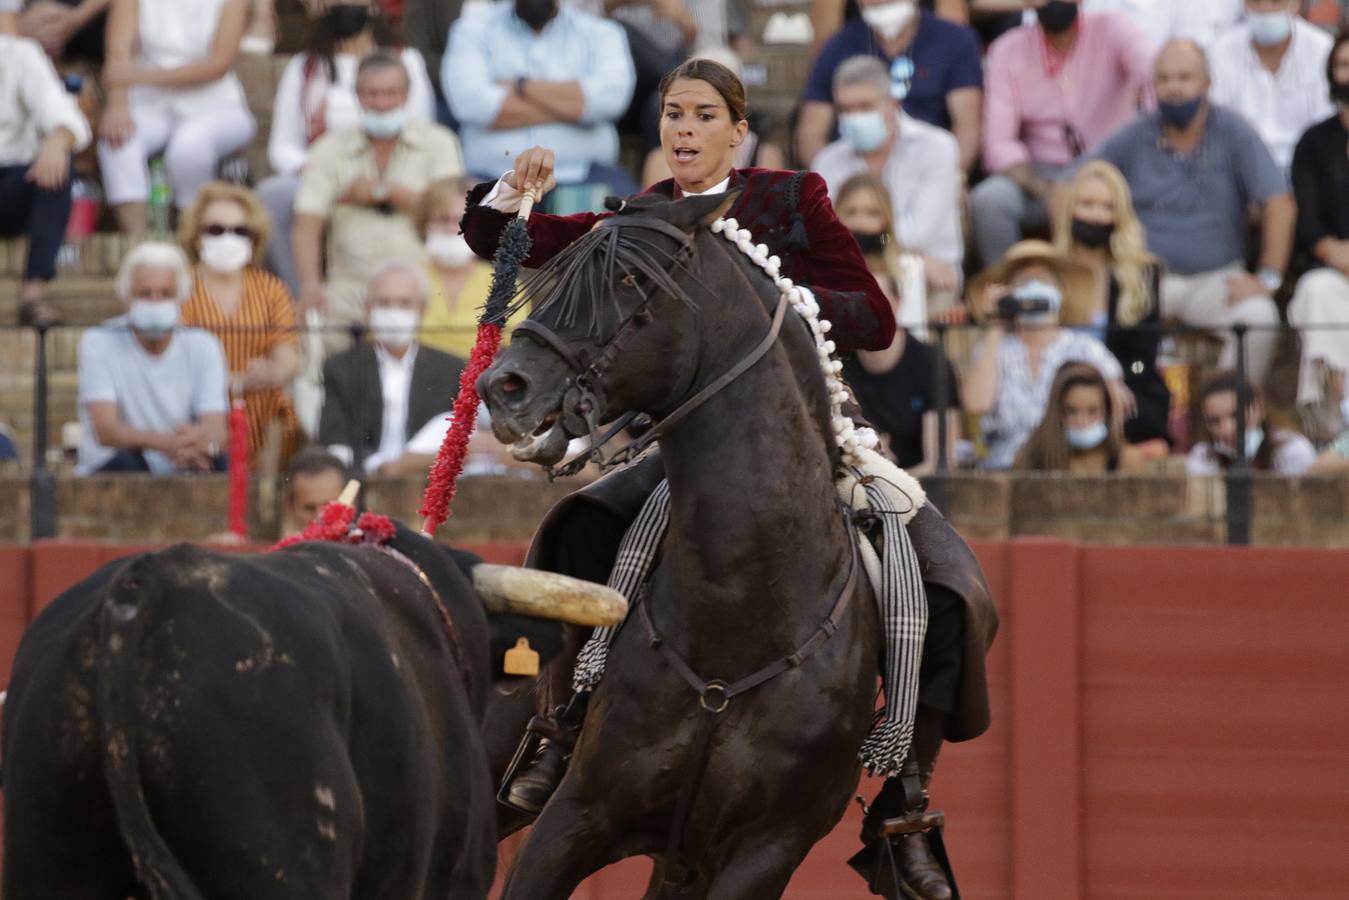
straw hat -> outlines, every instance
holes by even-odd
[[[970,308],[977,321],[986,321],[994,315],[994,310],[982,308],[984,301],[983,295],[987,284],[1008,283],[1016,271],[1030,264],[1040,264],[1051,270],[1057,278],[1063,294],[1063,302],[1059,317],[1062,324],[1071,326],[1089,324],[1093,317],[1095,302],[1095,275],[1087,266],[1060,255],[1051,244],[1042,240],[1024,240],[1013,245],[999,262],[987,268],[971,281],[969,287]]]

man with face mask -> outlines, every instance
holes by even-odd
[[[1335,112],[1324,89],[1324,74],[1333,38],[1298,16],[1299,0],[1245,0],[1246,19],[1218,39],[1209,51],[1212,74],[1211,101],[1239,112],[1256,128],[1278,165],[1286,170],[1290,164],[1295,144],[1305,129]]]
[[[203,330],[180,326],[179,309],[191,291],[191,274],[187,259],[177,246],[148,242],[135,247],[123,261],[115,282],[117,296],[128,305],[128,312],[87,331],[79,345],[79,405],[82,434],[76,473],[141,472],[158,473],[223,471],[225,462],[222,452],[226,439],[227,373],[223,351],[217,338]]]
[[[1158,111],[1145,113],[1103,143],[1096,155],[1116,165],[1128,182],[1138,217],[1145,229],[1149,250],[1167,264],[1160,297],[1161,317],[1212,330],[1225,341],[1220,365],[1229,369],[1234,365],[1236,344],[1230,328],[1239,321],[1252,327],[1246,338],[1249,379],[1259,386],[1268,372],[1275,348],[1279,316],[1271,296],[1279,287],[1289,260],[1295,213],[1285,177],[1254,128],[1238,113],[1210,102],[1208,66],[1204,51],[1188,39],[1166,43],[1158,55],[1154,74]],[[1249,208],[1260,207],[1262,233],[1258,276],[1246,272]]]
[[[361,61],[355,86],[361,109],[358,125],[330,133],[312,146],[296,198],[292,243],[300,285],[299,308],[326,311],[327,324],[347,324],[361,320],[365,285],[378,266],[391,260],[419,264],[425,256],[415,222],[428,184],[464,173],[456,135],[439,125],[410,119],[408,112],[409,76],[399,57],[385,51],[376,51]],[[323,265],[325,228],[327,237],[326,284]],[[340,333],[330,335],[330,348],[341,339]]]
[[[995,263],[1027,231],[1048,231],[1048,203],[1055,183],[1070,171],[1074,161],[1093,148],[1131,118],[1148,84],[1152,51],[1146,37],[1121,14],[1081,14],[1077,0],[1025,0],[1037,19],[1000,36],[989,49],[986,71],[987,90],[983,161],[991,176],[970,192],[976,246],[983,264]]]
[[[415,338],[427,305],[428,285],[422,268],[402,263],[390,263],[379,268],[369,283],[365,310],[370,342],[331,357],[324,366],[325,395],[319,425],[318,442],[355,469],[389,476],[422,472],[433,462],[457,389],[464,360],[418,344]]]
[[[842,137],[823,149],[811,165],[825,180],[833,200],[849,177],[866,172],[881,178],[889,193],[897,235],[905,250],[922,254],[929,291],[929,309],[941,310],[949,307],[958,287],[963,251],[959,205],[961,185],[957,142],[949,132],[910,117],[890,96],[890,75],[884,64],[872,56],[858,56],[844,62],[835,73],[833,91]]]
[[[917,0],[858,0],[861,18],[848,23],[824,44],[812,67],[803,95],[796,136],[798,154],[805,163],[812,164],[815,156],[829,142],[834,119],[832,86],[836,71],[843,62],[859,54],[876,57],[888,68],[891,96],[904,102],[908,116],[952,132],[959,145],[961,169],[968,172],[977,158],[980,144],[983,79],[979,42],[972,29],[946,21],[920,8]]]
[[[626,35],[619,25],[555,0],[515,0],[496,4],[477,15],[462,17],[453,27],[441,77],[453,115],[460,122],[468,170],[483,180],[496,180],[519,153],[534,145],[548,146],[556,153],[555,176],[559,185],[604,184],[610,194],[635,193],[637,186],[631,175],[619,167],[617,121],[628,108],[637,80]]]

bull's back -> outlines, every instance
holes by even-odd
[[[406,648],[405,635],[417,627],[379,600],[380,593],[410,591],[414,583],[339,548],[257,556],[225,556],[183,545],[105,570],[65,594],[34,623],[16,658],[12,695],[18,702],[3,738],[15,780],[35,775],[34,790],[6,796],[6,896],[51,896],[56,866],[25,868],[11,850],[70,860],[99,847],[102,872],[83,876],[127,878],[132,846],[143,868],[156,866],[156,842],[206,897],[419,895],[426,884],[443,810],[427,800],[442,776],[435,737],[467,718],[450,685],[431,698],[426,647]],[[90,823],[81,846],[64,837],[68,816]],[[43,812],[43,792],[60,796],[55,812]],[[39,759],[54,736],[61,737],[61,753]],[[138,789],[146,815],[126,815]],[[60,697],[57,703],[33,703],[39,697]]]

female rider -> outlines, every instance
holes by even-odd
[[[660,86],[662,150],[673,177],[647,190],[676,200],[684,196],[740,191],[725,217],[735,219],[782,261],[782,275],[812,290],[840,353],[887,348],[896,330],[891,305],[869,271],[856,241],[834,214],[825,183],[818,174],[733,166],[736,153],[748,130],[744,87],[730,70],[708,59],[691,59],[666,75]],[[974,560],[966,548],[949,556],[933,582],[928,565],[924,568],[930,611],[922,674],[945,696],[928,696],[921,686],[918,728],[928,733],[914,742],[932,758],[943,737],[963,740],[983,732],[988,720],[982,661],[993,627],[982,613],[970,620],[965,599],[986,594],[981,575],[971,579],[965,564]],[[540,527],[528,565],[606,582],[620,541],[649,493],[664,476],[658,454],[650,454],[559,503]],[[556,737],[579,731],[588,695],[581,692],[566,700],[572,654],[564,654],[551,665],[540,691],[541,713],[552,716],[554,725],[534,756],[512,781],[508,800],[519,809],[537,815],[565,773],[570,747]],[[522,153],[499,182],[480,184],[469,194],[469,210],[461,224],[468,242],[479,255],[491,259],[504,225],[517,210],[525,191],[541,196],[554,186],[552,151],[537,146]],[[607,214],[585,213],[563,217],[534,212],[527,222],[533,245],[525,266],[540,267]],[[906,882],[940,897],[946,881],[921,840],[906,847],[899,838],[896,845]],[[956,536],[929,505],[909,526],[922,559],[921,522]],[[978,653],[964,653],[966,635],[978,642]]]

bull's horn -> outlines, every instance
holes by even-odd
[[[621,623],[627,614],[628,603],[621,593],[606,586],[556,573],[505,565],[479,564],[473,568],[474,584],[485,608],[491,613],[505,613],[551,619],[589,627],[604,627]]]

